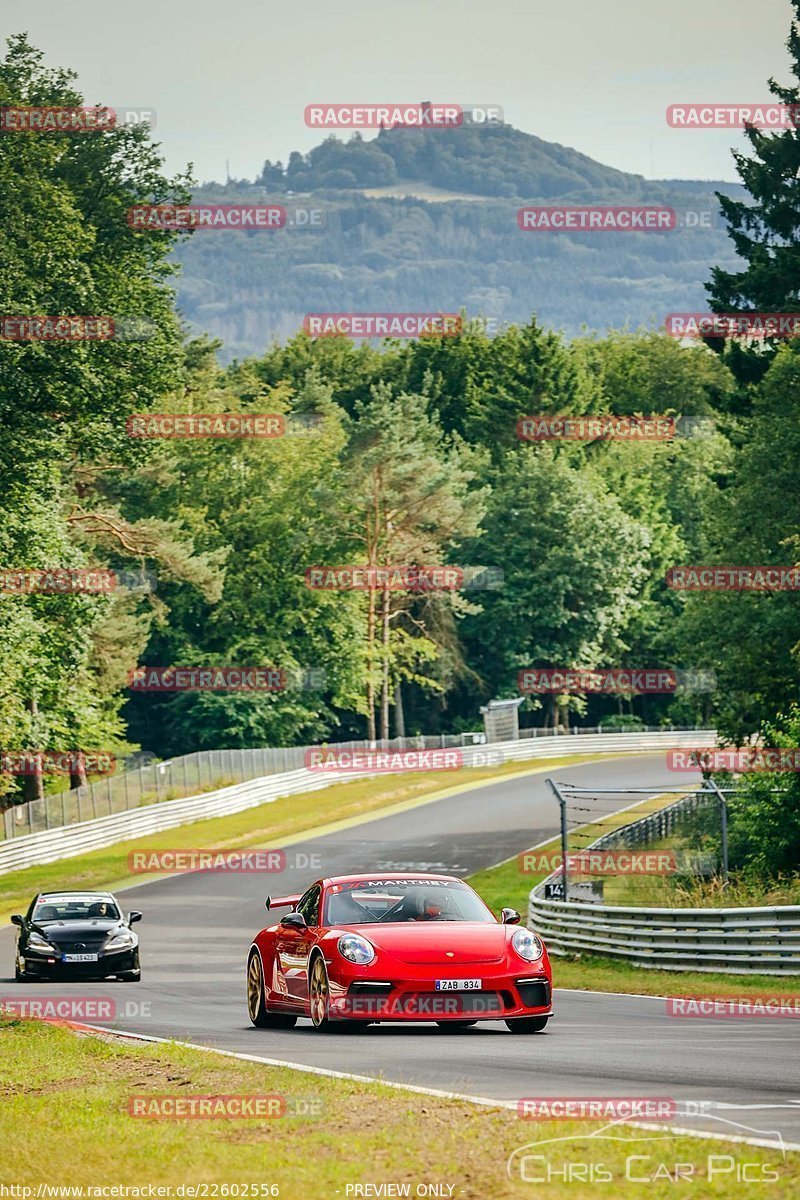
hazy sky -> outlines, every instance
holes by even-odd
[[[14,6],[14,23],[3,22],[8,34],[26,29],[52,65],[75,68],[88,103],[156,108],[158,137],[170,172],[193,162],[198,179],[224,178],[226,158],[232,175],[254,177],[266,158],[286,160],[291,149],[309,150],[322,136],[304,125],[304,106],[315,101],[438,101],[501,105],[507,122],[543,138],[573,147],[609,165],[653,178],[735,178],[729,147],[743,143],[740,132],[669,129],[664,109],[675,102],[750,102],[768,99],[767,77],[789,81],[785,43],[793,10],[788,0],[719,0],[711,5],[692,0],[559,0],[405,0],[403,4],[341,0],[184,0],[180,3],[123,3],[119,0],[41,0],[34,6]]]

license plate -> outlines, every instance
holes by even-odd
[[[98,954],[94,953],[75,953],[73,954],[65,954],[63,957],[64,961],[68,963],[87,962],[98,962]]]
[[[444,980],[435,980],[435,986],[436,990],[447,991],[467,991],[480,990],[482,987],[482,979],[446,979]]]

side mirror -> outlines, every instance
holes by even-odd
[[[512,925],[520,924],[520,913],[511,908],[503,908],[501,912],[501,919],[503,924]]]
[[[141,921],[143,914],[139,911],[132,911],[128,913],[128,917],[127,922],[129,926],[136,922]]]
[[[13,914],[10,918],[12,924],[21,927],[23,924],[23,917],[19,914]]]
[[[301,913],[297,912],[291,912],[282,918],[280,922],[281,926],[298,929],[304,929],[308,927],[305,919]]]

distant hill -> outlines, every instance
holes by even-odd
[[[292,154],[286,167],[266,161],[260,181],[264,186],[305,191],[332,188],[369,188],[402,181],[417,181],[456,191],[463,191],[489,197],[558,197],[565,200],[584,194],[589,187],[595,196],[625,190],[630,195],[644,184],[643,178],[609,168],[576,151],[517,130],[505,123],[473,124],[467,119],[463,125],[450,128],[382,130],[377,137],[365,141],[358,133],[345,142],[331,135],[306,155]]]
[[[178,286],[179,305],[195,331],[206,330],[225,340],[225,358],[260,353],[273,339],[283,340],[298,329],[307,311],[466,311],[499,324],[528,320],[535,310],[541,323],[575,334],[583,328],[660,325],[666,312],[706,308],[703,284],[713,263],[731,267],[737,260],[719,218],[715,190],[741,195],[739,185],[696,181],[655,181],[607,167],[576,151],[501,124],[466,125],[448,130],[392,129],[369,140],[327,138],[305,155],[293,151],[286,166],[267,160],[259,179],[204,184],[194,198],[221,202],[277,200],[287,206],[290,222],[286,229],[270,233],[196,233],[176,252],[184,270]],[[682,225],[671,232],[521,232],[516,221],[520,204],[657,204],[675,207]]]

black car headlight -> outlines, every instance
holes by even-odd
[[[123,930],[113,935],[103,948],[103,952],[117,952],[131,949],[137,944],[135,935],[127,930]]]
[[[59,955],[58,949],[37,932],[31,931],[28,937],[26,948],[38,953],[50,955]]]

